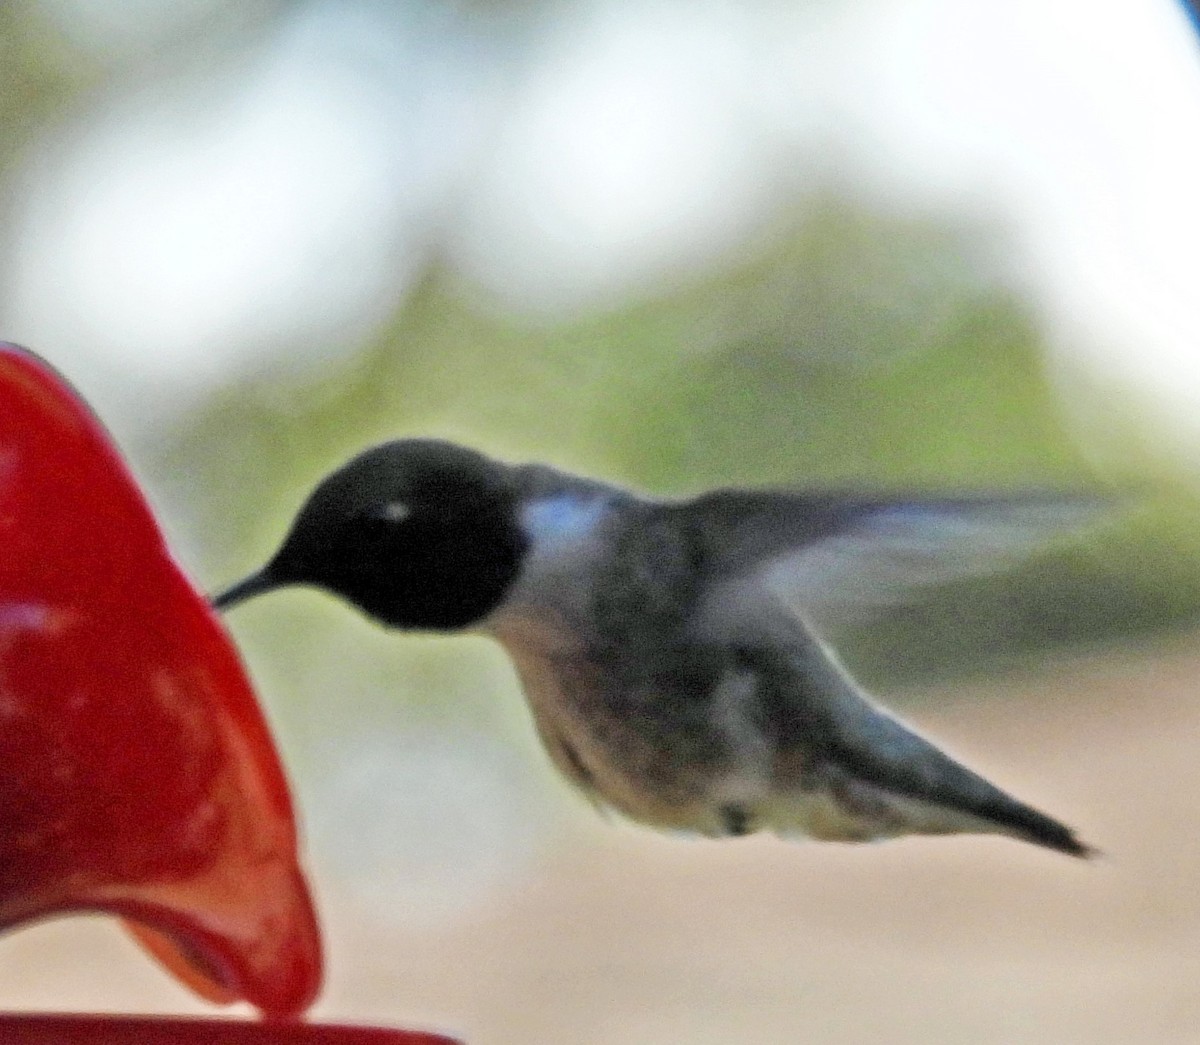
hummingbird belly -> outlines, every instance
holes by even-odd
[[[758,827],[757,807],[769,797],[770,753],[746,742],[745,728],[738,723],[731,699],[723,701],[721,688],[700,707],[681,707],[674,694],[656,692],[652,686],[626,689],[614,685],[602,668],[580,656],[559,656],[526,650],[511,653],[540,737],[557,769],[596,805],[613,809],[631,819],[654,827],[711,835],[744,834]]]

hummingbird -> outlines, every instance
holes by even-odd
[[[404,438],[369,448],[323,479],[303,504],[282,544],[267,564],[212,600],[219,611],[285,585],[313,586],[339,597],[388,629],[489,635],[502,645],[514,665],[543,745],[561,773],[596,804],[652,827],[708,836],[739,836],[759,831],[850,843],[914,834],[995,833],[1079,857],[1093,853],[1070,828],[992,785],[876,704],[850,675],[824,637],[822,622],[880,611],[914,588],[993,568],[1026,553],[1057,530],[1079,526],[1095,516],[1100,497],[1046,493],[935,497],[727,488],[680,500],[656,498],[540,464],[507,464],[447,441]]]

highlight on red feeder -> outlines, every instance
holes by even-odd
[[[65,911],[104,911],[127,919],[140,943],[190,986],[214,1001],[245,1000],[270,1016],[296,1016],[313,1001],[322,979],[319,935],[307,885],[298,863],[296,831],[289,791],[277,753],[236,651],[204,599],[174,562],[138,489],[102,426],[62,378],[41,359],[15,346],[0,345],[0,930]]]

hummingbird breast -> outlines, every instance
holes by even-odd
[[[690,700],[671,685],[662,689],[640,686],[622,687],[603,666],[580,657],[552,657],[524,649],[511,653],[540,737],[556,767],[595,804],[610,807],[632,819],[655,827],[712,834],[743,833],[751,828],[753,805],[767,796],[771,755],[745,735],[750,727],[733,723],[734,714],[714,716],[711,711],[722,699],[720,686],[716,698]],[[729,693],[740,686],[732,682]]]

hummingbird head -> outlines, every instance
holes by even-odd
[[[519,526],[516,499],[506,467],[473,451],[437,440],[413,439],[389,442],[367,450],[322,480],[302,507],[280,549],[263,568],[214,598],[215,607],[222,610],[258,594],[289,585],[311,585],[339,595],[384,625],[409,629],[454,630],[483,619],[502,599],[517,574],[527,541]]]

